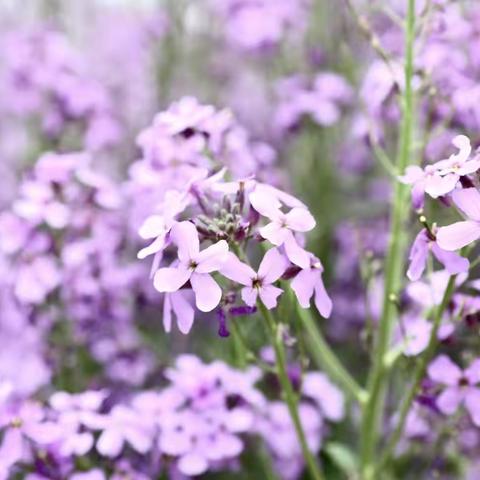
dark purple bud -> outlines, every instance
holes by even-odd
[[[480,312],[476,312],[476,313],[466,315],[464,318],[466,325],[470,328],[476,328],[480,323]]]
[[[227,325],[226,317],[225,313],[223,309],[219,309],[217,312],[217,318],[219,322],[218,335],[221,337],[225,338],[229,337],[230,333],[228,330]]]
[[[238,307],[234,307],[230,308],[229,313],[233,316],[242,316],[251,315],[255,313],[256,313],[257,309],[254,305],[253,307],[247,306],[236,306]]]
[[[295,391],[300,391],[302,374],[300,366],[296,364],[293,364],[288,366],[288,372],[287,370],[288,376],[289,378]]]
[[[434,396],[432,395],[422,394],[417,396],[415,401],[420,405],[425,407],[436,413],[440,412],[436,404],[436,400]]]
[[[467,176],[461,176],[460,178],[460,182],[463,188],[471,188],[475,186],[472,180]]]

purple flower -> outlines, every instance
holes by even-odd
[[[167,242],[167,235],[172,227],[176,223],[175,219],[186,207],[188,203],[187,196],[182,192],[170,191],[165,194],[165,199],[161,208],[162,214],[155,214],[149,217],[145,220],[140,228],[139,233],[140,237],[144,239],[154,239],[152,243],[138,252],[138,258],[141,259],[153,254],[161,254]],[[161,258],[157,257],[155,262],[159,262]]]
[[[56,260],[52,255],[37,256],[31,263],[24,263],[19,266],[15,283],[15,295],[21,301],[28,304],[39,304],[43,303],[48,295],[60,284],[61,276]]]
[[[307,232],[311,230],[315,227],[316,223],[314,218],[306,208],[298,207],[294,207],[287,213],[282,212],[281,207],[281,203],[275,195],[267,193],[265,190],[256,190],[250,194],[249,199],[254,209],[262,215],[270,219],[272,222],[259,229],[261,235],[268,240],[275,246],[284,246],[286,254],[291,262],[303,268],[308,268],[310,263],[309,253],[302,248],[296,240],[294,232]]]
[[[407,167],[405,174],[398,179],[402,182],[412,186],[411,194],[413,207],[417,209],[423,208],[424,202],[424,194],[427,193],[433,198],[437,198],[451,192],[455,187],[458,180],[452,176],[442,177],[435,165],[428,165],[423,169],[417,166],[411,166]]]
[[[74,395],[66,392],[59,391],[54,393],[50,398],[50,404],[54,410],[58,415],[57,422],[62,432],[59,441],[59,452],[62,456],[67,457],[74,455],[81,456],[90,451],[94,444],[94,438],[91,432],[85,431],[84,427],[89,425],[89,421],[95,421],[95,413],[99,409],[106,396],[106,392],[102,391],[89,391]]]
[[[317,404],[325,417],[329,420],[334,421],[338,421],[342,420],[345,414],[345,403],[343,395],[340,389],[330,382],[329,378],[324,373],[318,372],[309,372],[304,375],[302,386],[302,394],[314,400]]]
[[[166,333],[171,331],[172,313],[175,315],[178,327],[181,332],[185,334],[188,334],[193,324],[195,311],[189,302],[192,296],[192,291],[190,290],[183,289],[176,292],[166,293],[164,300],[163,317],[163,322]]]
[[[210,273],[218,271],[224,263],[228,252],[228,244],[222,240],[200,252],[200,244],[197,230],[191,222],[179,222],[171,230],[171,239],[178,247],[178,262],[174,267],[162,268],[157,271],[154,276],[154,287],[160,292],[176,292],[189,281],[195,294],[197,308],[205,313],[212,310],[219,304],[222,293],[221,289],[211,276]]]
[[[411,281],[419,280],[425,269],[429,251],[431,251],[438,261],[443,264],[447,271],[452,275],[468,271],[469,267],[469,260],[455,253],[443,249],[438,245],[436,240],[431,237],[425,228],[419,232],[412,245],[409,256],[410,264],[406,274]]]
[[[96,445],[98,452],[107,457],[117,457],[121,452],[125,443],[129,444],[136,452],[143,454],[147,453],[152,446],[155,430],[154,419],[143,416],[137,411],[123,405],[115,405],[111,411],[107,414],[93,416],[88,419],[88,426],[93,429],[102,431]]]
[[[439,161],[435,165],[439,174],[450,182],[458,182],[461,176],[469,175],[477,171],[480,167],[480,160],[478,157],[469,161],[468,162],[472,149],[469,138],[464,135],[459,135],[453,138],[452,142],[460,151],[456,154],[452,154],[448,159]]]
[[[275,248],[271,248],[265,255],[259,266],[258,273],[254,271],[251,267],[243,263],[231,252],[225,264],[219,271],[226,277],[245,286],[241,291],[241,295],[243,300],[247,305],[252,307],[256,304],[258,295],[265,306],[269,309],[275,308],[277,304],[277,300],[283,291],[273,285],[283,274],[288,266],[288,262],[282,254]]]
[[[423,207],[423,197],[425,192],[433,198],[437,198],[445,195],[454,190],[461,176],[464,176],[476,172],[480,167],[480,159],[476,159],[467,161],[472,151],[469,138],[463,135],[458,135],[452,141],[453,145],[459,149],[459,152],[451,155],[448,159],[440,161],[432,165],[427,165],[424,170],[417,166],[409,166],[406,171],[404,176],[399,179],[404,183],[413,185],[412,192],[412,201],[414,208],[419,209]]]
[[[467,189],[457,190],[452,193],[452,198],[457,207],[467,216],[468,220],[455,223],[451,225],[439,228],[437,235],[437,242],[440,247],[445,250],[451,251],[459,249],[471,243],[480,238],[480,193],[474,188],[465,188]]]
[[[310,301],[312,296],[314,296],[315,305],[322,316],[326,318],[330,316],[332,309],[332,302],[325,288],[322,277],[323,268],[320,261],[311,254],[310,267],[300,271],[291,282],[291,287],[295,293],[301,306],[306,309],[310,308]]]
[[[468,368],[463,371],[445,355],[440,355],[429,365],[428,374],[431,379],[445,387],[438,397],[436,403],[441,412],[447,415],[451,415],[456,412],[459,406],[463,404],[469,413],[475,425],[480,426],[480,389],[477,385],[480,381],[480,359],[474,360]]]
[[[19,461],[27,458],[29,451],[30,441],[42,446],[46,446],[51,445],[58,441],[61,435],[61,429],[56,423],[45,420],[45,412],[40,405],[32,402],[27,402],[15,405],[0,413],[0,427],[6,428],[0,448],[0,471],[3,469],[8,471],[9,468]]]

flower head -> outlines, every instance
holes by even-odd
[[[200,252],[200,240],[197,230],[193,224],[185,221],[175,224],[171,232],[171,238],[178,248],[178,259],[173,266],[157,270],[154,276],[154,287],[160,292],[176,292],[189,281],[195,294],[197,308],[205,313],[212,310],[219,304],[222,293],[221,289],[209,274],[220,269],[225,262],[228,251],[228,245],[223,239]]]

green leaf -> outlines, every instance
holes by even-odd
[[[348,475],[352,476],[356,475],[359,471],[358,460],[356,456],[348,447],[343,444],[336,442],[329,442],[324,448],[324,452],[336,466]]]

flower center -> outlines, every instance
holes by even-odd
[[[14,417],[10,422],[11,427],[14,428],[19,428],[22,426],[23,422],[21,418],[19,417]]]
[[[252,287],[257,289],[261,287],[262,286],[262,282],[260,278],[256,277],[258,278],[253,279],[252,283]]]
[[[465,387],[469,385],[469,382],[467,378],[463,377],[459,379],[458,385],[461,387]]]
[[[191,260],[189,264],[189,268],[193,270],[195,270],[195,269],[198,265],[197,261]]]

